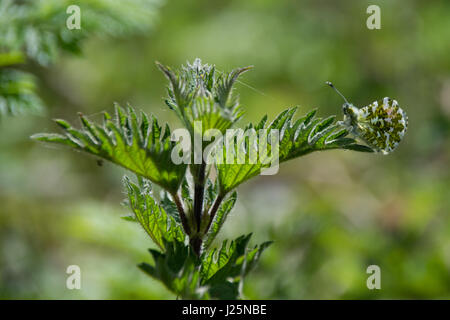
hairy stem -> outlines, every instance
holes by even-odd
[[[199,167],[198,173],[196,179],[195,178],[194,197],[194,215],[196,223],[197,231],[198,233],[200,230],[201,220],[203,207],[204,193],[205,180],[206,164],[202,163]]]
[[[190,244],[194,252],[197,256],[200,256],[201,253],[202,239],[198,237],[195,237],[190,239]]]
[[[223,195],[219,193],[219,194],[215,200],[210,212],[209,216],[210,216],[208,224],[205,232],[206,234],[209,230],[216,214],[218,209],[224,198],[224,195]]]
[[[173,193],[172,196],[177,207],[180,217],[185,233],[189,236],[191,233],[191,231],[189,225],[187,221],[186,215],[181,201],[177,193]]]
[[[197,228],[196,232],[199,233],[200,231],[203,209],[204,193],[205,183],[206,163],[202,162],[198,169],[196,178],[194,180],[194,217],[196,224],[196,228]],[[196,235],[190,241],[191,246],[196,254],[200,257],[201,251],[201,247],[203,239]]]

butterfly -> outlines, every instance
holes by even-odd
[[[376,152],[380,152],[384,154],[388,154],[395,150],[403,138],[406,132],[408,124],[408,118],[405,111],[401,109],[396,100],[386,97],[370,104],[362,108],[358,108],[348,102],[346,98],[335,88],[331,82],[326,82],[326,84],[333,88],[345,101],[342,108],[344,115],[344,120],[337,122],[345,127],[355,136],[362,140]]]

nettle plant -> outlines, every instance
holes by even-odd
[[[235,189],[244,182],[256,176],[272,165],[267,161],[248,161],[254,145],[249,135],[240,136],[233,148],[235,156],[241,150],[246,161],[229,161],[233,153],[221,148],[216,148],[213,154],[221,156],[223,161],[207,162],[204,157],[197,157],[196,161],[186,161],[176,164],[173,157],[189,151],[188,157],[181,158],[193,160],[197,148],[181,149],[173,137],[173,133],[167,124],[162,129],[154,115],[150,118],[142,111],[138,116],[133,108],[124,109],[116,104],[114,118],[105,112],[103,124],[96,124],[80,113],[81,129],[76,129],[64,120],[55,120],[65,134],[37,134],[32,137],[37,140],[65,145],[122,166],[136,175],[136,183],[124,176],[124,183],[128,198],[126,202],[133,214],[124,219],[138,222],[159,248],[149,250],[154,264],[142,263],[138,267],[152,277],[159,280],[178,297],[185,299],[236,299],[242,297],[242,286],[244,278],[256,265],[262,253],[272,242],[265,242],[256,246],[249,246],[251,234],[241,236],[231,241],[226,240],[219,244],[214,241],[236,203],[237,193]],[[247,71],[250,67],[235,69],[228,73],[220,72],[213,66],[204,64],[198,59],[176,71],[157,63],[159,68],[169,81],[166,103],[176,114],[191,137],[190,145],[194,145],[195,135],[207,136],[210,129],[214,129],[223,134],[233,127],[243,114],[238,98],[233,91],[233,87],[240,75]],[[335,122],[335,115],[322,119],[315,116],[316,109],[294,121],[295,108],[288,108],[269,123],[266,116],[256,124],[249,124],[244,128],[265,135],[267,155],[273,153],[275,147],[279,163],[317,151],[339,149],[347,149],[365,152],[374,152],[373,148],[359,144],[349,135],[351,130],[342,122]],[[201,145],[200,155],[211,145],[212,141]],[[275,145],[272,137],[274,132],[279,134]],[[161,188],[161,192],[155,192],[154,184]]]

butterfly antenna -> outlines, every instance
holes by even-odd
[[[329,81],[326,81],[326,84],[336,91],[344,100],[347,103],[349,103],[343,94]]]

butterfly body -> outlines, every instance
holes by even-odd
[[[345,126],[356,136],[366,142],[375,151],[387,154],[395,150],[398,145],[403,138],[407,128],[408,120],[406,113],[400,108],[396,100],[386,97],[384,99],[376,101],[371,104],[360,109],[351,104],[346,102],[343,106],[344,119],[341,123]]]

